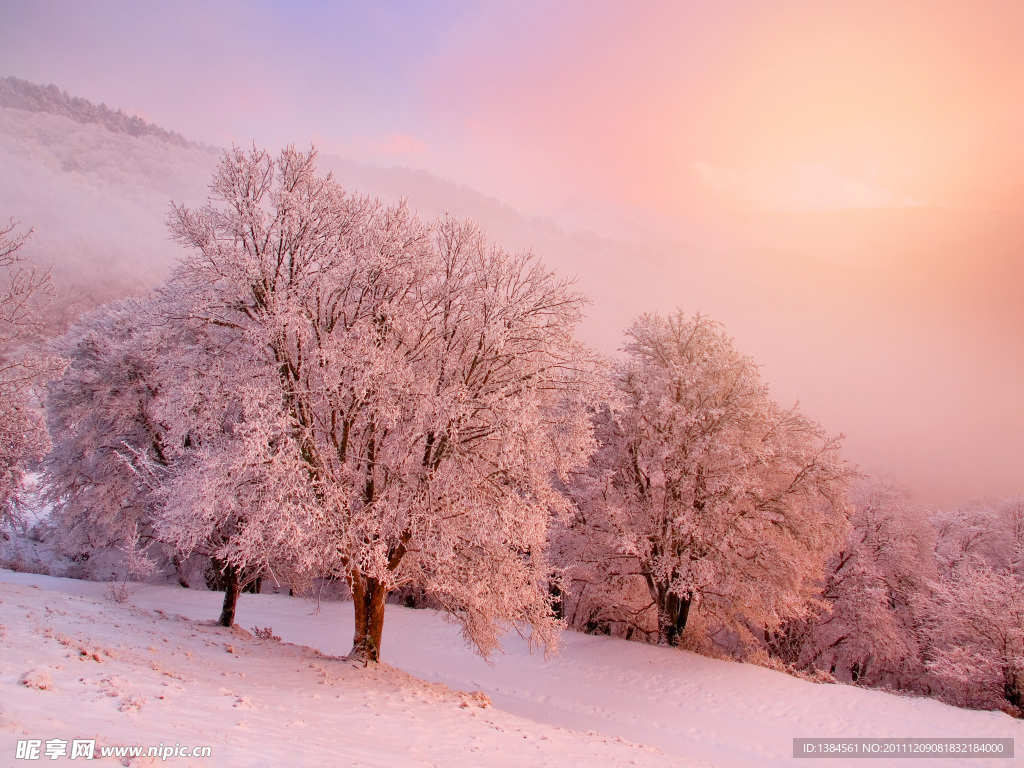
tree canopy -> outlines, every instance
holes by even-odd
[[[740,354],[718,324],[699,314],[690,319],[680,312],[670,316],[644,315],[627,331],[626,356],[614,375],[621,403],[597,414],[596,433],[601,447],[576,486],[576,495],[587,524],[583,529],[591,547],[602,547],[609,555],[590,557],[594,563],[618,563],[618,573],[634,571],[646,584],[651,606],[657,610],[660,641],[675,645],[686,625],[691,607],[740,632],[777,625],[783,617],[802,613],[817,588],[825,562],[846,531],[844,491],[851,471],[839,456],[839,439],[826,437],[821,427],[795,408],[782,408],[770,396],[752,359]]]
[[[572,338],[585,299],[528,254],[512,254],[489,244],[474,225],[449,218],[425,226],[402,204],[390,206],[345,193],[331,178],[316,175],[314,154],[287,149],[276,159],[260,151],[228,153],[215,174],[210,204],[195,211],[177,205],[170,218],[173,235],[190,250],[165,289],[183,309],[182,322],[221,329],[232,364],[204,366],[191,361],[176,379],[204,395],[182,424],[182,431],[197,430],[196,420],[220,420],[223,409],[216,396],[260,404],[229,430],[203,429],[206,455],[217,460],[179,481],[226,489],[249,488],[259,503],[235,506],[234,534],[217,555],[241,568],[267,557],[265,542],[286,537],[297,566],[345,575],[356,603],[355,655],[377,659],[386,594],[408,583],[425,589],[461,622],[468,639],[486,654],[509,625],[524,621],[545,644],[555,637],[547,587],[546,534],[551,513],[567,506],[552,481],[587,459],[591,437],[586,412],[589,353]],[[230,513],[205,506],[203,516],[171,515],[180,540],[188,540],[190,528]]]

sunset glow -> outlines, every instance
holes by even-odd
[[[179,4],[174,12],[106,2],[102,11],[68,4],[6,4],[7,27],[16,30],[0,55],[5,72],[87,93],[208,141],[304,142],[315,133],[328,151],[357,152],[367,159],[403,158],[537,212],[579,196],[654,206],[670,212],[710,199],[775,210],[932,205],[1020,211],[1024,170],[1024,107],[1019,96],[1024,70],[1024,7],[1008,1],[977,5],[949,2],[642,3],[627,10],[617,3],[430,4],[396,3],[370,8],[275,3]]]

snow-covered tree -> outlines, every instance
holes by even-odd
[[[25,345],[40,327],[40,310],[50,291],[50,273],[27,265],[25,256],[21,250],[29,235],[15,233],[16,223],[12,220],[5,226],[0,226],[0,269],[3,275],[0,285],[0,530],[20,520],[20,507],[25,475],[29,464],[42,458],[50,444],[38,401],[39,389],[47,378],[60,371],[60,363],[56,359],[26,351]]]
[[[738,353],[719,325],[701,314],[689,319],[680,312],[671,316],[644,315],[627,331],[626,358],[614,375],[622,405],[598,414],[595,433],[601,447],[574,489],[587,534],[605,547],[605,563],[619,562],[618,574],[629,574],[628,561],[646,584],[650,607],[656,611],[659,641],[677,644],[693,607],[699,609],[706,623],[727,627],[750,640],[749,629],[775,628],[783,618],[802,614],[821,579],[825,562],[847,533],[844,493],[852,471],[839,456],[839,439],[825,437],[822,428],[794,408],[784,409],[772,400],[753,360]]]
[[[1003,499],[997,508],[999,516],[999,525],[1006,543],[1004,551],[1004,561],[1007,569],[1018,576],[1024,578],[1024,495],[1020,494]]]
[[[569,518],[554,521],[551,536],[551,558],[557,570],[554,582],[560,613],[569,627],[592,634],[603,634],[645,642],[657,641],[658,635],[658,616],[647,584],[636,557],[615,547],[619,539],[615,529],[608,525],[604,515],[580,504]],[[582,483],[576,482],[571,485],[578,497]],[[605,411],[596,417],[603,418],[609,413]]]
[[[184,512],[193,521],[210,518],[203,510],[211,505],[236,505],[241,501],[238,487],[211,487],[212,468],[221,466],[226,447],[241,445],[247,416],[257,413],[261,402],[251,397],[236,375],[240,360],[248,359],[245,350],[233,347],[234,338],[225,329],[187,322],[168,290],[142,298],[113,302],[80,319],[53,346],[71,362],[61,377],[50,384],[46,405],[55,446],[45,460],[47,494],[53,506],[54,544],[75,558],[106,550],[120,550],[134,556],[138,546],[153,556],[169,558],[178,571],[179,582],[185,584],[182,568],[189,555],[210,556],[226,594],[222,622],[231,625],[239,591],[264,573],[258,566],[240,570],[216,557],[232,543],[236,520],[226,513],[202,533],[194,523],[186,537],[171,523]]]
[[[820,669],[852,682],[920,689],[923,670],[922,644],[913,604],[935,575],[933,559],[934,532],[923,512],[908,501],[906,495],[889,482],[870,477],[856,484],[849,496],[851,504],[850,531],[840,550],[828,560],[821,598],[825,603],[809,617],[787,621],[779,630],[765,637],[770,653],[786,663],[805,670]]]
[[[52,505],[58,547],[75,556],[108,547],[127,547],[140,540],[143,546],[154,538],[155,486],[142,464],[168,466],[166,428],[155,413],[155,401],[160,389],[152,325],[161,321],[148,299],[130,299],[109,303],[80,319],[52,345],[69,363],[62,376],[49,384],[46,399],[46,413],[54,444],[44,463],[47,495]]]
[[[948,695],[960,704],[1007,709],[1018,717],[1024,715],[1024,582],[1009,570],[996,570],[985,564],[976,563],[971,567],[962,567],[954,577],[945,578],[934,584],[931,593],[921,601],[919,609],[924,621],[924,630],[929,642],[928,665],[933,674],[951,687]]]
[[[423,588],[461,622],[466,636],[486,655],[509,624],[528,623],[536,639],[549,643],[556,625],[547,588],[546,534],[551,513],[567,506],[552,480],[587,458],[591,432],[582,406],[587,394],[586,353],[572,338],[584,299],[527,254],[514,255],[490,245],[473,225],[446,219],[433,227],[424,226],[402,205],[388,207],[346,193],[329,177],[317,177],[313,154],[287,149],[276,159],[261,151],[227,153],[215,176],[210,204],[198,210],[175,207],[171,232],[191,250],[167,286],[188,309],[190,320],[227,329],[251,352],[245,374],[230,375],[264,407],[244,421],[255,438],[226,452],[215,485],[240,483],[258,493],[270,486],[273,503],[248,504],[225,558],[241,569],[265,556],[256,543],[267,531],[288,531],[297,568],[331,569],[348,580],[355,604],[354,655],[379,659],[385,597],[408,584]],[[234,512],[218,506],[215,516]]]
[[[943,696],[959,704],[1006,709],[1018,716],[1024,716],[1024,573],[1021,560],[1024,549],[1024,500],[1019,496],[1005,499],[994,505],[981,504],[967,505],[933,516],[937,537],[935,556],[940,575],[917,600],[917,609],[928,644],[925,657]]]
[[[225,595],[219,623],[229,627],[233,622],[239,593],[267,575],[295,586],[301,579],[293,564],[304,560],[308,572],[316,563],[304,549],[316,520],[307,514],[316,508],[315,496],[280,407],[280,391],[262,386],[259,379],[246,379],[252,372],[253,349],[233,329],[180,317],[167,317],[167,325],[174,328],[174,353],[159,359],[159,375],[165,383],[153,409],[167,426],[169,468],[153,463],[145,468],[157,485],[158,514],[155,527],[158,536],[182,553],[208,555]]]
[[[1017,496],[1002,500],[994,506],[979,503],[963,505],[952,510],[937,513],[932,519],[937,534],[936,557],[944,576],[955,574],[960,568],[983,564],[998,570],[1009,570],[1024,577],[1024,497]]]

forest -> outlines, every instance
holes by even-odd
[[[172,205],[168,230],[182,253],[169,278],[147,294],[110,301],[82,315],[54,339],[43,332],[53,276],[25,259],[30,221],[0,227],[0,517],[4,542],[31,541],[57,554],[51,564],[33,563],[11,545],[0,566],[14,570],[45,568],[80,578],[158,580],[225,592],[219,623],[229,627],[246,590],[330,594],[355,605],[351,659],[379,661],[386,602],[442,610],[484,658],[515,628],[533,644],[554,653],[563,627],[750,662],[821,682],[851,684],[938,698],[953,705],[1024,713],[1024,496],[942,510],[922,508],[892,480],[868,476],[842,455],[842,442],[800,409],[774,400],[754,360],[740,352],[722,325],[699,311],[640,314],[625,331],[619,356],[610,360],[576,339],[588,298],[529,251],[513,252],[491,242],[477,224],[451,216],[423,221],[403,203],[388,204],[350,192],[318,168],[316,151],[234,149],[217,164],[205,206]]]

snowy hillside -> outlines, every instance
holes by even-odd
[[[168,239],[164,222],[171,199],[203,199],[210,171],[218,156],[208,149],[168,143],[154,136],[134,136],[113,133],[96,124],[80,124],[67,117],[0,106],[0,165],[5,181],[0,187],[0,218],[20,221],[23,229],[34,228],[28,253],[39,265],[52,266],[57,295],[53,308],[57,315],[47,318],[52,330],[60,330],[78,314],[108,300],[144,291],[165,278],[180,249]]]
[[[339,658],[350,647],[352,608],[350,603],[320,603],[272,595],[245,595],[239,603],[238,628],[270,628],[283,642],[213,626],[221,595],[169,587],[132,585],[129,602],[120,605],[104,595],[110,585],[0,571],[0,763],[29,765],[14,759],[18,740],[96,739],[97,747],[166,745],[211,746],[211,758],[168,757],[167,765],[226,766],[627,766],[793,766],[792,741],[795,737],[1009,737],[1024,745],[1024,724],[1001,713],[963,711],[931,700],[907,698],[845,686],[816,685],[757,667],[713,660],[683,652],[566,632],[560,654],[547,661],[531,654],[516,636],[506,640],[506,651],[487,664],[464,646],[455,627],[433,612],[389,606],[382,651],[385,664],[363,668]],[[976,766],[1012,764],[1003,759],[917,760],[913,765]],[[848,760],[807,761],[798,764],[841,768]],[[159,759],[124,759],[123,764],[154,765]],[[97,764],[119,764],[111,757]]]
[[[52,267],[57,292],[51,330],[60,329],[78,314],[109,300],[140,293],[164,280],[183,249],[169,238],[166,221],[172,200],[194,207],[204,203],[210,179],[222,149],[187,142],[178,135],[147,124],[148,133],[136,135],[115,131],[98,119],[86,120],[35,104],[30,109],[2,91],[6,81],[0,78],[0,165],[5,181],[0,187],[0,223],[12,218],[35,230],[28,249],[35,263]],[[515,249],[537,248],[572,273],[593,265],[592,248],[581,242],[571,242],[550,228],[531,223],[515,210],[473,190],[425,173],[402,168],[379,168],[325,154],[319,161],[324,172],[332,172],[348,189],[392,202],[406,197],[425,220],[449,212],[476,220],[502,244]],[[107,118],[116,114],[69,96],[69,101]]]

